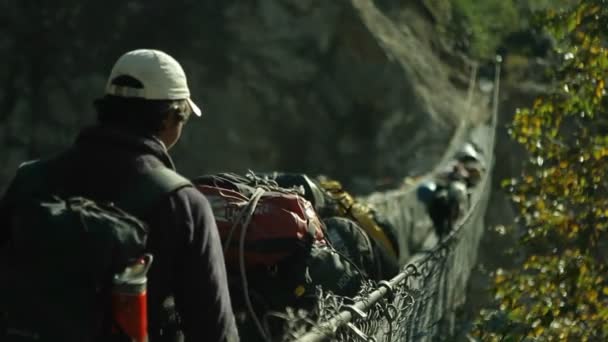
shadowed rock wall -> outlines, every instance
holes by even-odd
[[[13,67],[0,71],[0,81],[6,85],[0,94],[0,164],[0,189],[4,187],[21,161],[54,153],[72,142],[80,126],[95,122],[90,102],[102,93],[106,75],[115,59],[126,50],[143,47],[164,49],[180,60],[188,73],[195,100],[203,105],[205,117],[190,121],[183,139],[173,151],[178,167],[188,175],[227,170],[232,171],[281,169],[288,171],[329,174],[347,182],[353,178],[401,177],[408,173],[420,173],[432,168],[464,112],[465,85],[455,81],[454,74],[467,74],[464,66],[450,67],[440,59],[432,23],[419,3],[378,7],[370,0],[335,1],[291,0],[227,1],[222,2],[177,0],[168,5],[152,5],[144,1],[109,1],[105,9],[71,0],[63,0],[57,3],[27,8],[27,2],[10,5],[14,17],[29,15],[38,17],[27,26],[15,19],[8,23],[0,48]]]

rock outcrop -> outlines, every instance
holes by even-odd
[[[354,177],[374,178],[403,176],[428,170],[438,160],[455,127],[473,111],[466,103],[466,65],[448,61],[436,40],[432,15],[422,1],[400,2],[361,0],[324,1],[318,0],[282,0],[226,1],[216,5],[203,0],[196,6],[185,0],[176,1],[168,15],[180,5],[195,6],[184,15],[184,23],[175,22],[175,35],[154,30],[172,30],[170,26],[146,21],[150,35],[135,35],[124,22],[117,26],[125,36],[115,33],[105,49],[97,36],[82,35],[81,45],[54,57],[66,65],[78,65],[78,75],[56,71],[44,73],[35,87],[25,92],[10,90],[31,87],[24,79],[17,79],[2,91],[2,107],[8,110],[0,116],[0,154],[3,166],[0,170],[0,188],[4,187],[21,161],[54,152],[70,143],[81,125],[94,122],[94,116],[89,103],[102,92],[105,75],[116,57],[127,49],[145,46],[165,49],[182,61],[188,73],[194,96],[206,113],[201,120],[192,120],[174,154],[178,167],[188,175],[224,170],[236,171],[281,169],[288,171],[329,174],[347,182]],[[144,1],[132,1],[125,7],[112,7],[132,20],[151,12],[162,15]],[[82,21],[83,11],[70,14]],[[22,67],[37,69],[30,62]],[[100,64],[94,68],[82,61]],[[47,62],[40,67],[53,68]],[[1,77],[10,80],[8,72]]]

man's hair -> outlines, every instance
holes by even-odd
[[[149,135],[154,135],[158,133],[162,130],[164,121],[171,116],[175,116],[178,121],[186,122],[191,113],[190,107],[185,99],[179,100],[150,100],[138,98],[129,98],[111,95],[106,95],[94,101],[94,105],[97,112],[98,122],[103,125],[110,125],[126,129],[135,133]],[[141,88],[144,86],[136,79],[129,76],[119,76],[112,81],[112,84],[137,88]]]

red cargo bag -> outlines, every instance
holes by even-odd
[[[249,220],[243,213],[250,203],[250,198],[237,191],[208,185],[197,185],[198,189],[205,195],[210,202],[224,247],[226,263],[229,269],[238,268],[239,262],[239,244],[244,223],[248,221],[243,251],[246,269],[258,267],[270,267],[301,250],[309,247],[314,242],[325,244],[322,224],[310,202],[294,193],[274,191],[266,191],[261,195]]]

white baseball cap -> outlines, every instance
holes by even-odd
[[[455,157],[460,160],[461,159],[471,159],[482,162],[482,159],[480,154],[477,150],[471,143],[468,142],[463,145],[461,149],[457,152]]]
[[[106,86],[105,93],[110,95],[133,98],[139,98],[151,100],[179,100],[186,99],[193,113],[201,117],[202,111],[191,99],[186,76],[184,71],[180,64],[172,57],[166,53],[158,50],[146,49],[138,49],[126,53],[117,60],[108,79]],[[113,84],[113,80],[121,76],[129,76],[141,82],[143,87],[133,87]]]

